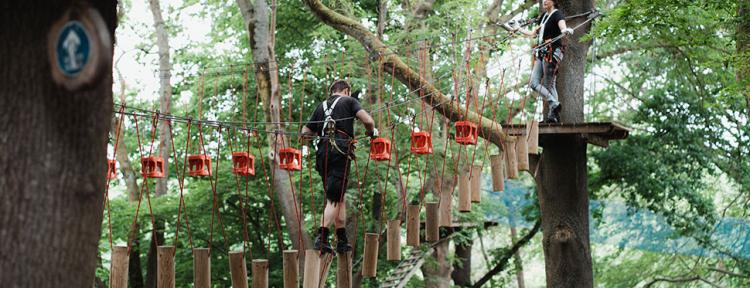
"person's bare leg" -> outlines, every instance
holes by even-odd
[[[346,224],[346,215],[347,217],[346,206],[345,201],[341,201],[336,207],[335,220],[335,227],[336,229],[341,228],[345,228]]]
[[[331,226],[332,222],[334,222],[335,221],[337,206],[339,206],[327,199],[326,204],[326,205],[324,209],[324,213],[322,221],[321,227],[325,227],[327,228]]]

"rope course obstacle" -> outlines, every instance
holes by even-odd
[[[530,171],[529,154],[538,154],[539,141],[550,135],[561,133],[584,133],[593,144],[628,135],[623,126],[603,124],[590,129],[551,124],[540,125],[533,120],[501,126],[510,138],[502,143],[503,154],[490,155],[488,140],[482,148],[479,141],[482,124],[464,119],[454,122],[453,141],[443,142],[442,163],[438,162],[433,141],[435,108],[448,103],[435,103],[422,86],[406,92],[414,96],[404,100],[394,99],[395,77],[387,86],[381,54],[377,67],[377,102],[381,104],[370,112],[378,116],[378,125],[384,132],[382,136],[371,140],[369,154],[362,174],[357,159],[353,159],[358,195],[358,207],[363,207],[363,181],[371,170],[376,175],[373,189],[379,197],[380,212],[368,222],[360,208],[354,224],[354,252],[338,253],[337,277],[338,285],[349,287],[353,268],[360,264],[363,277],[376,277],[380,244],[386,242],[387,261],[401,261],[401,225],[406,225],[406,245],[412,247],[410,256],[404,261],[421,262],[425,254],[418,253],[423,246],[431,247],[450,238],[440,237],[439,227],[451,229],[461,224],[453,221],[455,187],[458,186],[457,211],[472,212],[472,204],[481,202],[481,176],[485,163],[490,160],[493,191],[503,191],[505,178],[518,178],[518,171]],[[223,221],[218,189],[220,163],[228,146],[237,194],[240,200],[239,211],[243,223],[242,250],[228,251],[232,287],[248,287],[247,259],[251,260],[252,287],[267,287],[271,243],[251,243],[246,209],[250,206],[249,187],[251,181],[262,181],[267,188],[270,215],[275,225],[283,261],[285,287],[298,287],[300,251],[286,249],[271,184],[276,174],[276,168],[286,172],[290,179],[295,215],[299,224],[304,217],[301,198],[304,168],[308,169],[313,224],[318,225],[312,167],[303,150],[292,147],[291,139],[300,133],[280,129],[268,130],[266,124],[301,128],[304,105],[300,105],[298,122],[292,118],[292,100],[288,104],[288,121],[276,122],[258,121],[256,111],[252,121],[248,121],[247,106],[249,67],[242,70],[242,121],[222,121],[201,119],[206,76],[214,76],[213,87],[214,99],[218,92],[218,72],[201,74],[197,117],[179,116],[118,104],[115,114],[120,120],[115,133],[115,152],[126,116],[132,117],[140,156],[142,183],[131,230],[135,229],[145,193],[152,227],[156,227],[149,189],[149,179],[166,177],[163,158],[153,155],[155,136],[159,121],[166,121],[172,139],[174,124],[183,124],[186,137],[182,163],[174,162],[179,191],[178,216],[172,245],[163,245],[158,248],[159,287],[175,287],[174,260],[183,221],[193,257],[195,287],[211,287],[210,264],[215,224],[219,226],[225,247],[230,247]],[[503,99],[507,93],[505,68],[497,81],[501,83],[493,97],[490,80],[486,79],[482,104],[472,91],[482,79],[474,79],[470,72],[470,58],[473,42],[493,35],[452,42],[453,48],[459,43],[466,44],[463,77],[457,70],[433,80],[436,84],[452,82],[451,102],[465,105],[464,112],[488,113],[493,123],[497,123],[499,109],[494,105],[504,101],[507,112],[518,106],[524,120],[527,116],[526,100]],[[409,195],[409,172],[403,182],[399,181],[399,215],[391,217],[385,214],[392,163],[399,160],[394,144],[398,125],[409,125],[410,155],[406,156],[406,171],[410,171],[414,157],[423,157],[424,167],[416,167],[419,195]],[[185,176],[196,177],[196,181],[208,179],[212,192],[211,222],[206,247],[195,246],[184,196]],[[116,161],[111,157],[107,162],[107,187],[105,199],[110,248],[113,252],[111,268],[111,287],[127,287],[128,256],[132,245],[130,241],[124,246],[114,247],[109,198],[109,183],[117,178]],[[304,253],[303,287],[323,287],[335,255],[307,249]],[[444,178],[447,167],[456,172],[449,188],[440,180],[429,202],[425,191],[428,169]],[[392,108],[411,104],[415,101],[421,102],[407,121],[393,121]],[[268,166],[262,152],[261,137],[271,137],[282,146],[271,148],[278,153]],[[387,287],[402,287],[415,270],[403,268]],[[364,243],[362,260],[352,263],[360,233],[359,219],[365,219],[362,230]],[[420,47],[418,57],[420,77],[427,78],[427,47]],[[151,120],[150,143],[142,142],[139,120]],[[252,255],[252,245],[264,245],[265,258],[257,258]],[[214,138],[215,153],[208,152],[204,133]],[[342,54],[340,62],[339,74],[346,75],[344,63],[352,64]],[[172,140],[172,158],[178,159],[178,152]],[[262,177],[256,170],[256,160],[261,160]],[[294,92],[291,74],[288,78],[290,95]],[[506,123],[512,123],[516,114],[508,113]],[[305,247],[300,224],[300,239],[293,239]],[[396,162],[395,172],[401,178],[400,163]],[[319,136],[320,141],[335,140],[327,136]],[[297,187],[292,173],[299,173]],[[152,241],[156,241],[156,229],[152,229]],[[365,138],[353,136],[354,143]],[[387,101],[383,100],[385,92],[390,94]],[[488,112],[484,108],[488,102],[491,108]],[[304,104],[304,91],[299,102]],[[615,130],[603,131],[605,126]],[[596,17],[589,17],[582,25]],[[512,61],[526,53],[514,56]],[[302,92],[307,78],[305,73]]]

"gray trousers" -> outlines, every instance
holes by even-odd
[[[558,94],[556,90],[556,75],[558,63],[562,60],[562,53],[560,48],[556,48],[554,54],[552,61],[548,62],[540,58],[536,58],[533,70],[531,75],[530,88],[539,93],[546,100],[551,104],[558,103]]]

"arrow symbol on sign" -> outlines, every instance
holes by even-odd
[[[71,70],[78,69],[80,65],[76,57],[76,52],[81,43],[81,40],[77,34],[72,30],[68,34],[63,42],[63,48],[67,51],[68,55],[68,61],[67,61],[69,65]]]

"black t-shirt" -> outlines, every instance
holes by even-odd
[[[337,138],[344,137],[353,137],[354,133],[354,122],[356,113],[362,109],[358,100],[352,97],[335,95],[330,97],[327,99],[329,110],[336,98],[341,98],[331,112],[331,116],[336,122]],[[320,103],[306,124],[307,127],[318,135],[320,135],[324,125],[325,115],[323,107],[323,103]],[[345,136],[340,134],[341,130],[347,135]]]
[[[550,15],[544,14],[538,19],[537,24],[541,25],[543,19],[549,16],[549,18],[545,25],[544,29],[543,40],[545,41],[556,37],[562,34],[558,24],[560,20],[565,20],[565,14],[560,10],[556,10]],[[550,46],[554,51],[554,49],[562,46],[562,39],[561,39],[551,44]]]

